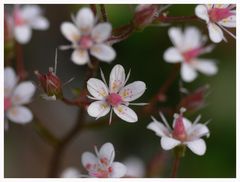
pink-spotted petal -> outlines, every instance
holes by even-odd
[[[208,26],[209,36],[212,42],[213,41],[214,43],[218,43],[221,42],[224,38],[223,32],[220,27],[213,23],[209,23]]]
[[[138,118],[136,114],[133,110],[128,107],[124,105],[119,105],[115,107],[114,106],[114,110],[115,114],[123,120],[127,122],[133,123],[138,121]]]
[[[113,161],[115,157],[115,153],[114,146],[110,143],[106,143],[102,145],[99,151],[99,156],[101,161],[101,159],[105,160],[106,159],[109,165],[110,164],[113,162]]]
[[[167,49],[164,53],[163,57],[166,62],[171,63],[177,63],[182,61],[183,59],[183,58],[178,49],[174,47],[171,47]]]
[[[17,77],[15,71],[10,67],[6,67],[4,70],[4,95],[5,97],[9,97],[12,93],[13,89],[16,85],[17,81]]]
[[[79,28],[81,32],[81,33],[85,34],[89,34],[91,31],[94,25],[95,21],[94,15],[90,8],[85,8],[87,7],[80,9],[77,14],[76,19],[76,23]]]
[[[104,101],[96,101],[92,103],[88,106],[88,107],[87,111],[90,116],[98,118],[102,117],[106,115],[110,112],[110,106]]]
[[[32,112],[27,108],[23,106],[15,106],[13,107],[8,110],[7,111],[6,115],[8,119],[15,123],[21,124],[25,124],[30,122],[33,118]]]
[[[82,164],[86,170],[90,170],[92,169],[94,165],[98,163],[98,159],[97,158],[93,153],[89,152],[84,152],[81,157],[81,160]]]
[[[140,81],[136,81],[134,82],[129,84],[124,87],[120,90],[119,95],[122,97],[123,101],[128,102],[134,101],[135,100],[142,96],[146,89],[146,84],[144,82]]]
[[[76,26],[73,24],[69,22],[63,22],[61,25],[60,30],[61,28],[61,33],[63,34],[65,38],[72,42],[75,42],[79,40],[80,38],[80,33]]]
[[[113,178],[119,178],[124,177],[127,171],[127,169],[125,165],[119,162],[113,162],[112,167],[111,165],[112,169],[112,173],[109,175]]]
[[[234,15],[236,14],[232,15],[218,22],[218,24],[222,25],[223,26],[228,28],[232,28],[236,27],[236,15]]]
[[[91,55],[92,55],[102,61],[106,62],[110,62],[114,60],[116,56],[116,53],[114,49],[110,46],[106,44],[102,44],[104,43],[100,44],[97,44],[91,47],[90,50]]]
[[[189,64],[185,63],[183,63],[181,67],[181,76],[183,80],[183,81],[187,82],[191,82],[192,81],[197,77],[197,73],[195,69]]]
[[[115,93],[119,92],[120,89],[124,86],[125,80],[125,71],[123,67],[124,66],[122,66],[118,64],[116,65],[115,65],[113,69],[111,71],[109,81],[109,85],[110,93]]]
[[[99,100],[104,100],[108,94],[108,89],[104,83],[100,80],[98,79],[92,78],[87,81],[87,88],[90,94],[94,97]]]
[[[204,5],[197,5],[195,9],[195,12],[196,16],[200,18],[201,19],[205,20],[207,24],[209,22],[208,7]]]
[[[172,138],[168,137],[162,137],[161,140],[161,145],[164,150],[170,150],[177,146],[177,145],[181,144],[181,142]]]
[[[149,125],[148,123],[147,129],[149,129],[155,132],[156,135],[160,137],[169,136],[170,134],[170,133],[167,127],[166,127],[161,123],[157,121],[155,121],[151,122]]]
[[[94,27],[91,34],[92,34],[92,38],[98,43],[101,43],[107,40],[111,34],[112,28],[111,24],[107,23],[100,23]]]
[[[191,142],[186,142],[187,147],[194,153],[201,156],[205,154],[206,150],[206,144],[204,140],[202,139],[197,139],[199,140],[189,141]]]

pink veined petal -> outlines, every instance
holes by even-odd
[[[45,30],[49,28],[49,22],[45,17],[41,16],[38,17],[33,19],[30,23],[32,28],[34,29],[41,30]]]
[[[84,7],[86,8],[81,8],[78,12],[76,18],[76,23],[79,28],[81,32],[81,33],[85,34],[89,34],[91,31],[93,27],[95,22],[94,15],[90,8],[88,8]]]
[[[7,111],[6,115],[8,119],[15,123],[21,124],[25,124],[31,121],[33,118],[32,112],[27,108],[23,106],[15,106],[11,108]]]
[[[110,110],[110,106],[104,101],[95,101],[89,105],[87,111],[90,116],[98,118],[102,117],[108,114]]]
[[[209,35],[210,39],[215,43],[217,43],[221,42],[224,38],[223,32],[220,27],[213,23],[208,23],[208,27]]]
[[[184,62],[181,66],[181,76],[183,80],[183,81],[187,82],[191,82],[192,81],[197,77],[197,73],[195,69],[189,64],[185,63]]]
[[[197,5],[195,9],[195,12],[196,16],[200,18],[201,19],[205,20],[207,24],[209,21],[208,9],[207,6],[203,5]]]
[[[171,47],[167,49],[164,53],[163,57],[166,62],[171,63],[175,63],[182,62],[183,58],[181,54],[178,49],[174,47]]]
[[[125,80],[125,71],[123,67],[124,66],[122,66],[118,64],[116,65],[115,65],[111,71],[109,81],[109,85],[110,93],[115,93],[119,92],[120,89],[124,86]]]
[[[41,15],[42,11],[40,7],[37,5],[26,5],[22,7],[21,10],[21,15],[24,19],[29,20],[30,20]]]
[[[161,123],[157,121],[152,121],[154,122],[149,123],[147,127],[147,129],[149,129],[155,132],[156,135],[160,137],[169,136],[170,134],[168,128],[166,127]]]
[[[108,94],[108,89],[104,83],[100,80],[95,78],[92,78],[87,81],[87,88],[90,94],[94,97],[99,100],[104,100]]]
[[[188,130],[192,127],[192,125],[191,121],[184,117],[183,120],[183,124],[186,132]],[[176,123],[176,118],[175,120],[174,118],[173,125],[172,127],[174,128]]]
[[[188,27],[185,29],[184,36],[184,47],[185,51],[197,48],[200,48],[202,45],[203,40],[202,36],[200,32],[197,28],[193,27]]]
[[[90,49],[90,51],[91,55],[92,55],[102,61],[106,62],[110,62],[114,60],[116,56],[116,53],[114,49],[110,46],[102,43],[103,44],[99,44],[93,45]]]
[[[133,123],[138,121],[138,118],[136,114],[133,110],[128,107],[124,105],[119,105],[113,108],[113,109],[116,115],[122,119],[123,120],[127,122]]]
[[[206,150],[206,144],[204,140],[202,139],[197,139],[199,140],[189,141],[191,142],[186,142],[187,147],[194,153],[201,156],[205,154]]]
[[[113,161],[115,157],[115,153],[114,146],[110,143],[106,143],[102,145],[99,151],[99,154],[100,160],[103,159],[107,159],[108,164],[111,164]]]
[[[215,62],[213,60],[205,59],[197,59],[195,64],[194,65],[195,69],[196,69],[200,72],[206,75],[215,75],[217,73],[218,69]]]
[[[177,145],[181,144],[181,142],[175,139],[168,137],[162,137],[161,140],[161,145],[164,150],[170,150],[177,146]]]
[[[183,41],[183,37],[184,39],[183,33],[181,29],[176,27],[173,27],[169,29],[168,34],[174,46],[179,49],[181,48],[184,42]]]
[[[63,22],[61,25],[60,30],[61,28],[61,33],[63,34],[65,38],[74,43],[75,42],[79,40],[81,35],[80,36],[80,32],[79,31],[75,25],[69,22]]]
[[[94,165],[98,163],[98,159],[93,153],[89,152],[84,152],[81,157],[81,160],[82,164],[86,170],[91,170],[91,169],[93,166]]]
[[[78,65],[82,65],[86,64],[89,60],[89,56],[87,51],[85,50],[78,49],[74,50],[71,56],[71,60],[76,64]]]
[[[208,127],[206,125],[202,124],[198,123],[200,124],[197,124],[194,126],[193,127],[191,131],[190,131],[188,135],[190,136],[190,140],[195,140],[206,135],[208,137],[210,134]]]
[[[127,171],[127,169],[125,165],[119,162],[113,162],[112,167],[111,165],[112,169],[112,173],[109,175],[113,178],[119,178],[124,177]]]
[[[33,83],[29,81],[24,81],[26,82],[20,82],[22,83],[18,84],[14,91],[11,99],[13,104],[16,105],[20,105],[29,103],[36,90],[36,88],[33,84]]]
[[[92,33],[92,37],[97,43],[101,43],[107,40],[111,34],[112,28],[111,24],[107,23],[100,23],[96,25],[93,29],[91,35]]]
[[[134,101],[135,100],[142,96],[146,89],[146,84],[144,82],[140,81],[136,81],[134,82],[129,84],[124,87],[120,90],[119,95],[122,97],[123,101],[128,102]]]
[[[25,44],[29,42],[31,38],[32,32],[31,27],[30,29],[29,25],[24,24],[24,25],[15,26],[14,31],[14,35],[18,43],[19,42],[21,44]]]
[[[230,16],[218,22],[218,24],[222,25],[223,26],[228,28],[232,28],[236,27],[236,15],[231,15],[233,16]]]
[[[4,95],[5,97],[9,97],[12,93],[13,89],[16,85],[17,81],[17,77],[15,72],[11,67],[8,67],[4,68]]]

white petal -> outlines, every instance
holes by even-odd
[[[8,119],[12,121],[13,122],[21,124],[25,124],[29,122],[33,119],[33,116],[30,110],[27,108],[23,106],[15,106],[17,107],[13,107],[8,110],[6,114]]]
[[[163,57],[166,62],[171,63],[175,63],[180,62],[184,59],[183,58],[181,54],[178,49],[174,47],[171,47],[167,49],[164,53]]]
[[[34,20],[30,22],[32,28],[35,29],[41,30],[45,30],[49,28],[49,21],[44,17],[40,16],[34,19]]]
[[[110,109],[109,105],[104,101],[96,101],[92,103],[91,103],[88,108],[87,111],[90,116],[95,117],[97,118],[102,117],[109,113]]]
[[[80,38],[80,32],[77,27],[73,24],[68,22],[64,22],[63,24],[62,22],[60,29],[61,29],[61,33],[65,36],[65,38],[72,42],[75,42],[79,40]]]
[[[71,56],[71,59],[74,63],[78,65],[82,65],[86,64],[89,60],[89,56],[87,51],[78,49],[76,50],[74,50]]]
[[[126,121],[131,123],[139,121],[138,120],[138,118],[136,114],[133,110],[128,107],[124,105],[120,105],[116,107],[114,107],[114,112],[115,112],[117,116]]]
[[[133,177],[142,178],[144,177],[146,172],[145,165],[142,159],[138,158],[139,157],[131,156],[133,157],[128,157],[128,158],[124,160],[123,164],[125,165],[127,169],[126,176],[129,177]]]
[[[202,156],[200,155],[204,155],[206,151],[206,144],[204,140],[202,139],[197,139],[199,140],[189,141],[191,142],[186,142],[186,144],[191,151],[196,154]]]
[[[90,53],[97,58],[102,61],[109,62],[113,61],[114,60],[116,56],[116,52],[115,51],[112,47],[105,44],[99,44],[92,46],[90,50]]]
[[[81,33],[88,34],[92,29],[95,22],[93,13],[90,8],[83,8],[79,10],[76,17],[76,23],[77,25],[80,29]]]
[[[196,63],[194,66],[198,71],[206,75],[215,75],[217,73],[218,69],[215,62],[213,60],[203,59],[198,59],[197,58]]]
[[[114,162],[111,167],[112,167],[112,171],[111,176],[113,178],[120,178],[124,176],[125,176],[125,175],[127,171],[127,169],[125,165],[119,162]]]
[[[231,15],[233,16],[230,16],[218,22],[220,25],[230,28],[232,28],[236,27],[236,15]]]
[[[182,47],[183,43],[183,37],[184,39],[182,31],[180,28],[173,27],[169,29],[168,33],[171,40],[174,46],[178,48],[178,49]]]
[[[13,95],[11,99],[12,99],[12,103],[15,105],[26,104],[30,102],[33,95],[34,95],[36,88],[33,84],[33,83],[29,81],[24,81],[26,82],[22,82],[18,85],[17,86],[13,93]]]
[[[202,137],[206,135],[207,136],[211,135],[210,134],[209,130],[207,126],[203,124],[196,124],[193,128],[189,134],[190,136],[190,140],[196,139]]]
[[[20,26],[16,26],[14,29],[14,34],[17,41],[22,44],[25,44],[29,42],[31,38],[32,32],[31,28],[27,25],[22,25]]]
[[[226,8],[230,5],[228,4],[214,4],[213,7],[216,8]]]
[[[191,121],[184,117],[183,120],[183,124],[186,132],[188,130],[192,127],[192,125]],[[173,124],[173,129],[175,127],[176,119],[174,119]]]
[[[167,127],[166,127],[161,123],[157,121],[152,121],[154,122],[149,123],[147,127],[147,129],[149,129],[155,132],[156,135],[160,137],[169,136],[169,131]]]
[[[10,67],[6,67],[5,69],[4,67],[4,96],[6,97],[10,96],[17,82],[17,79],[15,71]]]
[[[104,100],[108,94],[108,89],[104,83],[100,80],[98,79],[92,78],[87,81],[87,88],[91,95],[97,99],[102,100]]]
[[[92,37],[97,43],[101,43],[105,41],[109,38],[111,34],[112,28],[111,24],[107,23],[100,23],[94,27],[92,31]]]
[[[74,167],[70,167],[66,169],[62,172],[60,177],[63,178],[77,178],[81,177],[81,175],[79,171],[75,168]]]
[[[110,165],[112,163],[115,157],[115,153],[114,146],[110,143],[104,143],[106,144],[102,145],[99,151],[99,155],[100,159],[103,158],[107,159]]]
[[[212,23],[209,23],[208,26],[209,36],[211,40],[215,43],[217,43],[221,42],[224,38],[223,32],[220,27],[219,28],[216,24]]]
[[[190,64],[184,63],[183,63],[181,67],[181,75],[182,79],[186,82],[190,82],[194,80],[197,76],[197,72],[196,71]]]
[[[169,150],[175,147],[181,143],[181,142],[172,138],[168,137],[162,137],[161,140],[161,145],[164,150]]]
[[[118,64],[119,65],[115,65],[113,69],[111,71],[109,81],[110,93],[115,93],[119,92],[120,89],[124,86],[125,80],[125,71],[123,67],[124,66],[122,66]]]
[[[202,19],[206,21],[207,24],[209,21],[208,8],[204,5],[197,5],[195,9],[195,12],[196,16],[197,16]]]
[[[200,48],[202,45],[202,36],[200,32],[197,28],[193,27],[188,27],[185,29],[184,36],[184,49],[187,50],[193,49],[196,48]]]
[[[128,102],[134,101],[135,100],[142,96],[146,89],[146,84],[144,82],[140,81],[136,81],[127,85],[123,88],[120,90],[119,95],[122,97],[123,101]]]
[[[41,16],[42,11],[40,7],[37,5],[26,5],[22,7],[21,11],[21,15],[24,19],[29,20],[33,19],[34,18],[39,16],[40,14]]]
[[[93,153],[89,152],[84,152],[81,157],[81,161],[83,166],[84,166],[85,169],[87,167],[85,166],[93,165],[98,163],[98,159],[97,158]]]

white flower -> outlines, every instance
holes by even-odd
[[[68,167],[70,168],[66,168],[63,172],[62,171],[61,178],[77,178],[81,177],[81,174],[78,169],[77,169],[73,167]]]
[[[128,107],[129,104],[135,105],[132,103],[128,103],[135,100],[142,96],[145,91],[146,87],[145,83],[141,81],[136,81],[125,86],[130,74],[129,72],[126,79],[125,76],[125,72],[124,68],[120,65],[116,65],[112,70],[110,75],[109,82],[109,89],[108,87],[102,71],[101,74],[103,81],[93,78],[89,79],[87,83],[87,88],[89,92],[93,97],[89,96],[89,98],[97,100],[90,104],[87,111],[89,115],[97,119],[104,116],[111,111],[109,124],[111,123],[112,115],[112,109],[117,116],[124,120],[128,122],[137,122],[138,118],[136,114],[133,110]],[[143,104],[134,104],[136,105],[141,105]]]
[[[26,107],[21,105],[26,104],[30,102],[33,95],[36,89],[34,85],[29,81],[25,81],[18,84],[17,83],[18,81],[15,73],[13,69],[9,67],[8,67],[4,69],[4,108],[5,116],[11,121],[16,123],[23,124],[27,123],[31,121],[33,117],[32,112]]]
[[[111,36],[112,27],[110,23],[99,23],[95,25],[96,21],[93,13],[90,8],[83,8],[78,11],[76,18],[73,23],[67,22],[62,23],[61,27],[61,31],[65,38],[69,40],[73,44],[69,46],[62,46],[62,50],[63,49],[73,48],[74,50],[71,57],[72,61],[76,64],[81,65],[88,63],[90,64],[89,53],[100,60],[106,62],[111,62],[115,58],[116,54],[113,48],[106,43],[107,39]]]
[[[14,28],[14,34],[15,38],[19,43],[24,44],[28,43],[30,41],[32,33],[32,29],[40,30],[44,30],[48,29],[49,25],[49,24],[48,20],[44,17],[42,16],[42,12],[39,6],[35,5],[27,5],[20,7],[19,5],[15,5],[14,8],[13,14]]]
[[[129,157],[123,161],[123,163],[127,168],[126,176],[129,177],[143,178],[145,175],[146,171],[144,163],[141,159],[134,156],[130,156],[132,157]]]
[[[115,151],[113,145],[110,143],[106,143],[100,148],[99,152],[95,146],[96,157],[93,153],[89,152],[84,152],[82,155],[81,160],[84,167],[88,172],[90,177],[105,178],[119,178],[125,176],[127,170],[125,166],[122,163],[118,162],[114,162],[115,155]]]
[[[191,27],[186,28],[184,32],[179,28],[174,27],[169,29],[168,33],[171,40],[174,46],[169,48],[165,51],[164,56],[163,56],[166,62],[172,63],[176,63],[181,62],[181,75],[182,79],[186,82],[190,82],[194,80],[197,76],[197,71],[198,71],[206,75],[213,75],[217,73],[217,67],[214,61],[210,59],[202,58],[198,58],[199,55],[210,52],[213,48],[213,46],[212,45],[208,46],[204,46],[204,45],[206,41],[205,37],[202,36],[198,29]]]
[[[200,5],[196,6],[195,11],[196,16],[197,16],[205,21],[206,21],[208,28],[210,38],[213,42],[218,43],[225,39],[226,42],[226,38],[224,36],[222,29],[228,33],[230,35],[235,38],[235,35],[234,35],[229,31],[225,28],[232,28],[236,27],[236,10],[233,10],[234,7],[235,9],[235,5],[223,4],[210,4],[206,5]]]
[[[182,107],[180,115],[176,114],[175,113],[173,124],[173,130],[171,129],[162,113],[160,113],[161,118],[164,123],[159,122],[154,118],[152,117],[153,121],[147,127],[148,129],[153,130],[156,134],[157,136],[161,137],[161,145],[164,150],[169,150],[179,145],[185,145],[194,153],[198,155],[204,155],[206,151],[206,144],[204,140],[200,138],[204,136],[209,136],[209,130],[206,124],[202,124],[198,123],[201,117],[202,116],[197,117],[193,124],[187,119],[183,117],[183,112],[186,110]]]

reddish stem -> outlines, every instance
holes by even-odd
[[[190,16],[166,16],[162,15],[157,18],[155,19],[161,22],[167,23],[174,22],[190,21],[191,20],[199,20],[197,16],[194,15]]]
[[[95,4],[90,4],[90,7],[94,15],[96,16],[97,12],[97,9]]]
[[[105,6],[104,4],[100,4],[100,8],[102,16],[104,22],[107,22],[108,20],[106,11]]]
[[[181,157],[177,156],[176,157],[173,164],[172,176],[170,177],[175,178],[176,178],[180,163],[180,158]]]

